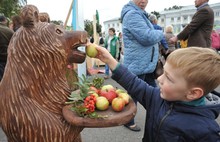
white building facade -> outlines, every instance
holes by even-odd
[[[174,27],[174,33],[179,33],[184,27],[186,25],[192,20],[192,18],[196,11],[196,9],[194,5],[189,5],[191,6],[185,6],[180,9],[164,11],[158,12],[160,13],[160,17],[158,20],[158,24],[164,29],[166,26],[171,25]],[[105,34],[108,34],[108,29],[111,28],[115,28],[116,32],[116,34],[117,36],[119,32],[122,32],[122,24],[120,18],[115,18],[107,21],[104,21],[104,24]],[[209,4],[212,9],[213,9],[214,13],[214,17],[215,17],[214,21],[215,21],[214,25],[220,25],[220,3],[217,3],[213,4]]]
[[[169,25],[172,25],[174,28],[174,33],[179,33],[184,27],[186,25],[191,21],[194,14],[195,14],[196,10],[195,6],[194,5],[192,6],[184,6],[183,8],[174,10],[164,11],[160,12],[160,18],[158,20],[158,24],[163,28],[164,28]],[[214,4],[210,4],[210,7],[213,9],[214,13],[214,18],[215,16],[214,22],[215,20],[214,25],[220,25],[220,3],[216,3]]]
[[[117,33],[122,32],[122,24],[120,18],[113,18],[115,19],[111,19],[107,21],[104,21],[104,27],[105,31],[104,31],[107,36],[108,32],[109,27],[110,28],[114,28],[116,32],[117,37],[118,35],[119,34]]]

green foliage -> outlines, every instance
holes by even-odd
[[[0,13],[3,13],[6,17],[10,18],[14,15],[19,15],[19,13],[21,9],[27,2],[27,0],[0,0]]]
[[[176,9],[180,9],[184,6],[180,6],[174,5],[173,7],[165,8],[164,11],[175,10]]]
[[[79,82],[75,82],[75,83],[78,87],[80,89],[72,92],[71,93],[68,98],[68,102],[65,102],[66,106],[67,105],[71,104],[72,105],[71,110],[75,112],[78,116],[86,118],[86,117],[91,118],[106,118],[109,116],[107,115],[100,115],[96,112],[87,113],[88,109],[88,108],[85,107],[84,102],[86,97],[90,96],[89,91],[89,87],[95,85],[92,83],[95,83],[99,85],[102,83],[103,83],[104,79],[102,82],[101,78],[99,78],[97,77],[92,80],[92,82],[88,79],[87,79],[85,75],[82,75],[82,78],[79,77]]]
[[[86,33],[90,34],[88,35],[91,36],[93,35],[93,21],[87,20],[84,21],[84,26],[85,26],[84,30],[88,32]],[[97,23],[96,26],[97,33],[101,33],[102,29],[102,26],[101,25]]]
[[[160,17],[160,13],[156,11],[152,11],[154,12],[150,12],[155,15],[156,15],[157,19],[161,18]]]
[[[63,25],[63,21],[59,20],[58,21],[56,20],[51,20],[51,23],[53,23],[57,25]]]
[[[79,101],[83,101],[88,95],[89,97],[89,88],[92,84],[86,77],[85,75],[82,75],[82,78],[79,77],[79,82],[74,82],[74,84],[78,86],[79,90],[80,91],[73,91],[68,99],[71,101],[68,103],[72,103],[70,102],[74,103]]]
[[[94,87],[99,89],[99,87],[100,89],[102,85],[103,87],[104,79],[104,78],[95,77],[92,82],[93,82],[93,85]]]

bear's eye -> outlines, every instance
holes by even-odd
[[[63,33],[62,32],[60,29],[56,29],[56,33],[59,34]]]

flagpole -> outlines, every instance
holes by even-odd
[[[68,14],[65,21],[64,26],[64,28],[66,28],[69,17],[71,13],[74,1],[75,0],[72,0],[72,2],[68,12]]]

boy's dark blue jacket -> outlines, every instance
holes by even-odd
[[[179,102],[170,102],[163,100],[160,96],[160,88],[154,88],[150,86],[130,72],[121,64],[117,69],[113,71],[113,75],[112,78],[117,81],[120,85],[126,89],[131,96],[135,97],[138,101],[147,111],[146,121],[145,126],[145,131],[143,139],[143,142],[220,142],[220,130],[219,126],[215,120],[218,117],[220,109],[219,98],[218,96],[209,96],[210,98],[205,101],[210,104],[202,106],[191,106],[183,104]]]

